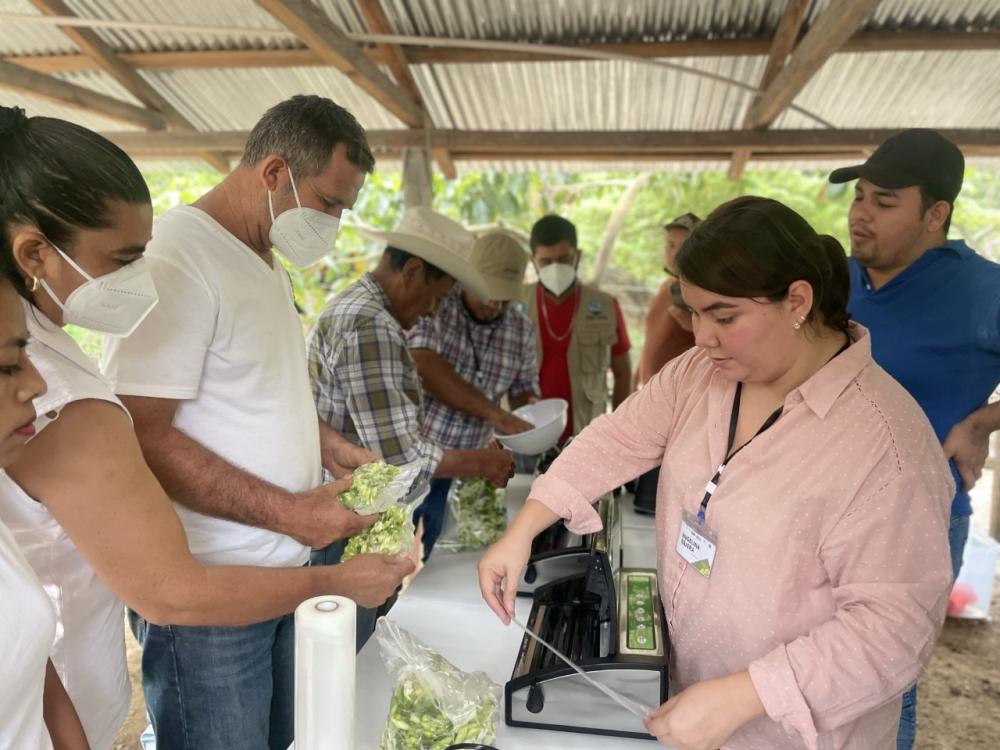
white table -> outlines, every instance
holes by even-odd
[[[437,552],[392,609],[389,617],[464,671],[484,671],[501,687],[509,679],[523,634],[515,626],[505,627],[484,604],[479,591],[476,570],[479,553],[453,553]],[[393,684],[382,664],[376,639],[372,638],[357,657],[356,750],[376,750],[385,723]],[[606,750],[610,748],[643,748],[650,750],[661,747],[650,741],[509,727],[502,720],[502,704],[495,745],[501,750],[534,750],[572,748],[576,750]],[[653,539],[653,519],[635,514],[629,497],[623,504],[623,526],[625,538],[625,565],[655,567],[655,545]],[[517,474],[507,487],[508,509],[511,514],[525,501],[531,477]],[[515,608],[522,623],[530,611],[531,599],[519,598]]]

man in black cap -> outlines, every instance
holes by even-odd
[[[942,444],[956,483],[949,534],[954,576],[958,575],[972,511],[968,492],[981,474],[988,452],[989,435],[1000,428],[1000,403],[987,404],[1000,380],[1000,266],[976,254],[962,240],[946,240],[954,204],[963,183],[964,159],[960,150],[934,129],[911,129],[889,138],[863,164],[834,170],[829,181],[841,183],[856,179],[855,196],[849,212],[851,289],[849,308],[855,320],[870,330],[873,358],[910,392],[926,413]],[[904,695],[897,750],[912,749],[915,734],[916,688]]]

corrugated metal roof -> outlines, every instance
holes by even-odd
[[[740,127],[749,92],[714,81],[639,62],[614,60],[541,63],[502,63],[467,65],[413,66],[414,73],[438,127],[523,130],[542,129],[564,130],[667,129],[727,129]],[[762,57],[675,59],[680,64],[754,84],[762,74],[766,60]]]
[[[4,22],[0,24],[0,54],[9,55],[50,54],[75,51],[75,47],[59,29],[49,24]],[[28,0],[0,0],[0,12],[36,16],[42,15]]]
[[[839,127],[889,128],[903,126],[923,126],[963,128],[996,127],[1000,120],[1000,51],[957,51],[949,52],[844,53],[832,57],[810,81],[796,99],[796,103],[808,109],[818,111]],[[775,128],[814,127],[812,123],[794,112],[786,111],[774,123]]]
[[[162,94],[201,130],[238,130],[251,128],[267,108],[295,94],[318,94],[332,98],[352,112],[367,129],[395,129],[405,127],[400,121],[361,90],[343,74],[331,67],[300,67],[296,68],[250,68],[209,70],[144,71],[144,75]]]
[[[413,73],[436,125],[445,128],[516,130],[712,130],[740,128],[751,96],[745,89],[637,61],[614,60],[412,66]],[[784,11],[784,3],[760,0],[380,0],[395,33],[558,43],[770,36]],[[922,125],[995,128],[1000,120],[1000,51],[837,54],[828,61],[795,100],[843,129]],[[249,129],[267,107],[297,92],[328,95],[350,109],[368,129],[403,128],[403,124],[332,67],[149,71],[139,72],[200,130]],[[115,49],[132,51],[287,48],[303,46],[293,37],[263,33],[281,25],[251,0],[65,0],[74,12],[85,17],[239,28],[230,34],[153,30],[100,29],[97,33]],[[1000,26],[1000,0],[884,0],[866,25],[866,29],[993,28]],[[0,54],[46,54],[76,51],[71,41],[53,25],[0,23]],[[671,62],[754,86],[763,74],[764,56],[675,59]],[[134,129],[127,125],[0,89],[0,103],[21,103],[34,113],[62,116],[104,131]],[[337,26],[349,32],[367,31],[355,0],[316,0]],[[106,73],[61,74],[63,79],[134,104],[135,100]],[[505,168],[608,168],[608,162],[503,162]],[[815,121],[787,109],[773,125],[777,128],[817,127]],[[38,15],[29,0],[0,0],[0,11]],[[691,162],[635,163],[628,168],[688,168]],[[807,16],[813,21],[833,0],[811,0]],[[461,162],[461,169],[500,167],[497,162]],[[724,167],[720,164],[698,162],[700,168]]]

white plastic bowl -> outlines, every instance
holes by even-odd
[[[566,426],[568,409],[568,403],[562,399],[545,399],[532,404],[528,404],[513,411],[514,415],[535,425],[534,429],[514,435],[506,435],[494,434],[498,441],[513,452],[530,456],[543,453],[556,445]]]

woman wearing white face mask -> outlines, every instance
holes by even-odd
[[[122,151],[97,134],[67,122],[46,118],[26,118],[21,110],[0,107],[0,269],[20,293],[31,336],[30,355],[50,386],[36,401],[38,434],[29,442],[22,457],[8,468],[12,481],[0,485],[0,518],[8,525],[50,595],[61,625],[52,658],[78,711],[93,749],[109,748],[126,713],[129,699],[121,600],[152,622],[191,625],[231,625],[264,620],[290,612],[301,600],[323,593],[343,593],[365,606],[378,606],[397,585],[377,573],[389,564],[407,573],[411,563],[364,555],[339,566],[319,568],[204,567],[193,559],[173,507],[143,461],[128,415],[92,362],[61,328],[70,322],[113,335],[128,335],[156,303],[156,292],[140,259],[151,232],[152,212],[148,190],[137,168]]]

